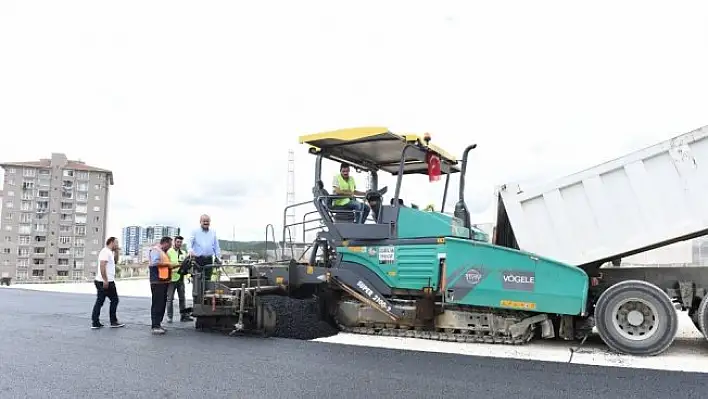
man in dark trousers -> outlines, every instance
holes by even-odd
[[[200,266],[212,265],[220,263],[220,249],[218,239],[214,231],[210,229],[210,218],[207,214],[200,216],[200,227],[194,230],[189,239],[188,245],[189,247],[189,255],[194,257],[195,262]],[[211,281],[213,268],[207,268],[203,270],[204,281]]]
[[[172,239],[169,237],[162,237],[158,245],[157,245],[150,250],[149,275],[152,296],[151,317],[151,329],[153,334],[160,335],[164,334],[166,331],[161,325],[166,309],[168,288],[171,281],[172,265],[168,256],[167,252],[172,245]]]
[[[107,297],[110,301],[109,313],[110,325],[113,328],[122,327],[125,325],[119,322],[116,315],[119,299],[115,283],[116,265],[118,241],[115,237],[109,237],[106,242],[106,246],[101,250],[98,256],[98,266],[94,282],[97,291],[97,295],[92,314],[92,329],[98,329],[104,326],[99,320],[101,309]]]

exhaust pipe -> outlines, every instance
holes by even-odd
[[[467,207],[466,206],[464,195],[466,176],[466,172],[469,154],[469,152],[477,147],[477,144],[472,144],[465,149],[463,154],[459,185],[458,200],[455,206],[454,216],[462,220],[464,227],[470,230],[470,239],[472,235],[470,215]]]

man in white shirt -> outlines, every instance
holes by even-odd
[[[101,309],[105,301],[107,296],[110,301],[109,311],[110,327],[115,328],[122,327],[125,325],[118,322],[116,313],[119,300],[115,284],[115,275],[116,267],[115,262],[117,257],[115,252],[118,246],[117,238],[111,236],[106,242],[106,246],[100,252],[98,256],[98,267],[94,283],[97,291],[97,297],[93,308],[92,317],[92,329],[97,329],[104,326],[99,320]]]

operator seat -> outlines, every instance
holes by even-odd
[[[316,196],[325,197],[321,199],[323,205],[331,212],[333,221],[336,223],[354,223],[355,219],[355,213],[351,210],[347,208],[333,205],[333,200],[330,196],[329,192],[325,189],[322,181],[318,179],[316,189]]]

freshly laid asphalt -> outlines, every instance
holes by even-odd
[[[192,324],[174,323],[165,336],[151,336],[149,329],[149,298],[121,298],[118,313],[127,326],[120,329],[91,330],[89,320],[93,299],[91,295],[28,291],[2,288],[0,292],[0,398],[82,398],[86,397],[161,398],[512,398],[700,398],[708,392],[708,374],[587,366],[371,348],[278,338],[229,337],[221,334],[195,331]],[[103,322],[107,322],[108,300],[102,313]]]

